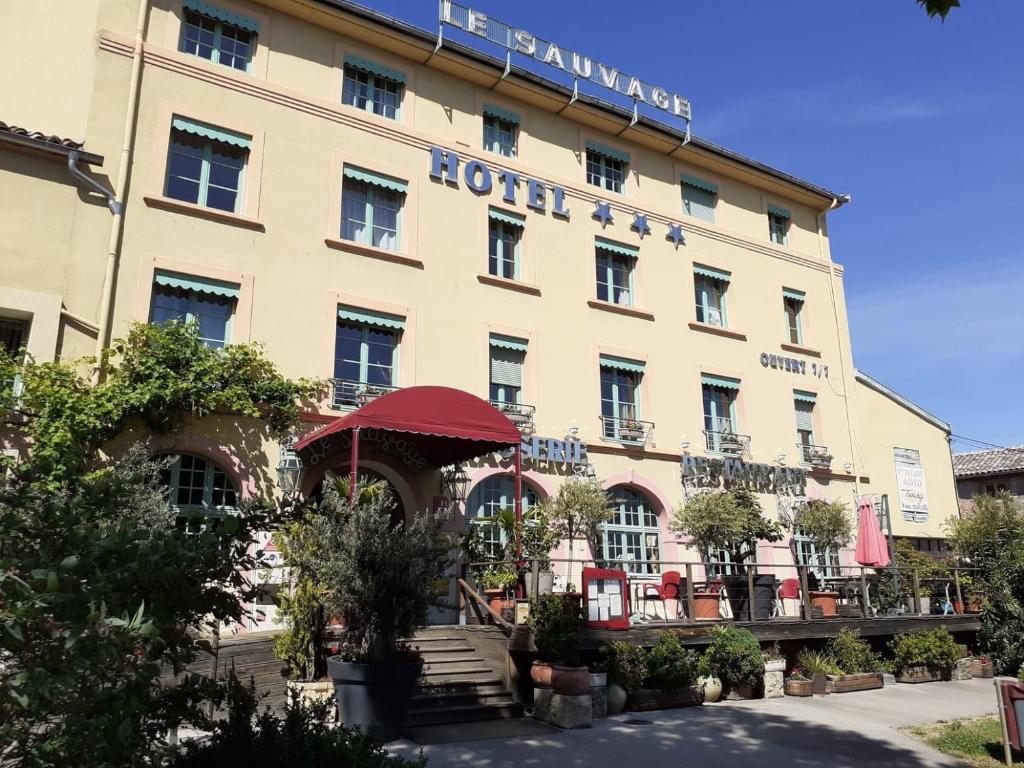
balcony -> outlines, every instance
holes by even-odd
[[[800,451],[801,461],[805,464],[817,469],[826,469],[830,468],[833,457],[826,446],[816,445],[809,445],[798,443],[797,446]]]
[[[618,417],[602,414],[600,418],[602,423],[602,434],[605,439],[613,440],[632,445],[645,445],[654,429],[654,423],[624,416]]]
[[[331,398],[330,407],[334,409],[352,409],[360,407],[385,394],[395,391],[400,387],[386,385],[372,384],[351,380],[333,378],[329,380],[331,385]]]
[[[751,436],[736,433],[732,420],[727,418],[713,418],[705,420],[713,428],[704,430],[707,451],[732,456],[740,456],[748,453],[751,441]]]
[[[510,403],[497,400],[491,400],[490,404],[499,410],[523,433],[532,433],[535,428],[535,406],[515,403]]]

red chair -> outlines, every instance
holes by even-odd
[[[682,581],[680,571],[667,571],[662,574],[661,584],[644,584],[640,599],[645,602],[651,601],[660,602],[663,607],[665,624],[668,622],[666,600],[675,600],[677,607],[677,619],[682,611]]]
[[[798,579],[794,578],[788,578],[781,581],[777,590],[777,598],[775,602],[775,610],[774,615],[778,616],[782,616],[786,615],[785,610],[784,600],[800,600],[800,584]]]

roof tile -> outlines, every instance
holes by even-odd
[[[37,131],[32,131],[0,121],[0,132],[8,133],[67,147],[71,149],[81,149],[84,143],[53,135],[47,135]]]
[[[1019,445],[998,449],[957,454],[952,457],[956,477],[965,477],[1018,472],[1024,473],[1024,445]]]

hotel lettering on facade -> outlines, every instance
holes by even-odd
[[[443,384],[492,401],[522,429],[525,503],[553,495],[568,476],[593,474],[611,490],[618,510],[603,536],[604,558],[701,562],[710,555],[689,550],[667,527],[674,509],[701,486],[741,483],[758,490],[767,515],[785,517],[802,498],[887,500],[894,535],[934,549],[945,519],[958,511],[945,424],[853,367],[841,266],[832,260],[826,217],[847,199],[622,108],[614,107],[457,44],[339,0],[184,0],[44,2],[17,0],[3,9],[7,28],[19,30],[0,50],[6,73],[0,118],[0,325],[7,348],[25,346],[39,360],[92,355],[98,340],[125,334],[130,322],[194,318],[211,346],[259,340],[286,375],[331,378],[323,406],[305,416],[301,437],[395,388]],[[264,437],[224,445],[222,420],[212,417],[152,443],[178,454],[172,499],[209,509],[271,489],[282,446]],[[443,483],[414,443],[366,433],[360,468],[389,480],[407,515],[435,504]],[[466,465],[470,488],[452,529],[476,521],[497,546],[501,536],[486,518],[512,501],[511,461],[495,454]],[[814,554],[797,530],[783,543],[759,546],[758,562],[786,565]],[[347,472],[347,454],[307,455],[303,490],[311,492],[327,470]],[[111,205],[66,170],[72,151],[83,169],[118,198]],[[123,203],[123,233],[110,240],[116,203]],[[39,39],[62,55],[38,57]]]

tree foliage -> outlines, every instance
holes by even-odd
[[[924,8],[929,17],[939,16],[944,21],[949,12],[954,8],[960,8],[960,0],[917,0],[918,4]]]
[[[811,499],[799,509],[794,518],[794,524],[813,540],[819,552],[847,546],[853,537],[853,522],[848,505],[838,500],[830,502],[819,499]]]
[[[598,553],[601,528],[613,515],[612,501],[607,492],[597,480],[574,478],[566,481],[559,489],[554,499],[544,502],[542,514],[549,524],[551,530],[559,540],[567,542],[569,553],[569,564],[568,571],[570,579],[572,574],[573,542],[581,538],[588,542],[593,553]]]
[[[732,563],[741,564],[751,556],[758,541],[778,542],[783,538],[783,531],[779,523],[766,518],[755,495],[745,488],[734,488],[727,491],[703,493],[692,498],[677,510],[670,525],[670,529],[690,539],[690,543],[702,552],[724,550],[729,553]]]

